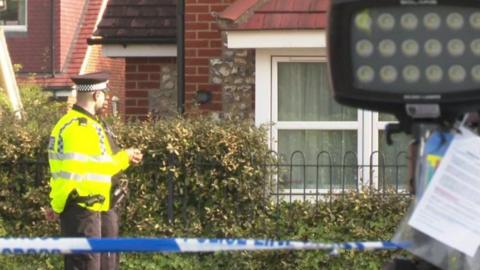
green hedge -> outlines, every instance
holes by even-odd
[[[390,238],[409,202],[409,198],[400,196],[380,196],[370,192],[358,194],[347,194],[328,203],[286,203],[274,204],[269,196],[270,183],[266,182],[269,171],[264,165],[273,161],[268,152],[264,129],[254,128],[251,123],[234,121],[218,121],[203,117],[186,119],[179,118],[170,120],[124,123],[111,118],[111,123],[123,146],[137,145],[145,152],[145,159],[143,165],[128,170],[130,194],[124,212],[122,231],[124,236],[226,237],[265,238],[327,241],[384,240]],[[5,236],[58,236],[58,225],[45,221],[39,208],[46,206],[48,201],[48,172],[45,168],[47,139],[52,126],[65,110],[64,105],[50,102],[36,87],[23,87],[22,94],[27,113],[25,121],[15,122],[0,98],[1,111],[0,134],[0,189],[0,235]],[[332,256],[325,252],[307,251],[297,252],[250,252],[191,254],[126,254],[121,257],[122,269],[378,269],[383,262],[395,253],[389,252],[359,252],[345,251],[336,256]],[[26,264],[32,269],[58,269],[62,263],[61,256],[29,255],[25,256],[0,256],[0,265],[5,265],[6,269],[25,269]],[[172,225],[167,220],[168,179],[173,179],[174,200]],[[40,160],[40,164],[25,165],[25,160],[35,161]]]

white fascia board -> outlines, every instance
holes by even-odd
[[[227,47],[232,49],[249,48],[255,49],[258,48],[322,48],[326,47],[326,30],[260,30],[258,31],[254,30],[248,31],[227,31]]]
[[[106,57],[177,57],[177,45],[160,45],[162,44],[152,45],[134,44],[125,46],[118,44],[103,44],[103,55]]]

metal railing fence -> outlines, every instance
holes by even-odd
[[[307,159],[304,153],[296,151],[287,156],[280,156],[276,153],[271,152],[276,161],[267,164],[259,163],[253,156],[249,162],[255,167],[260,167],[267,171],[266,178],[262,184],[272,200],[277,203],[284,201],[290,202],[297,201],[309,201],[313,202],[326,201],[349,192],[359,192],[366,188],[370,189],[380,195],[390,194],[409,195],[407,179],[407,153],[399,152],[393,157],[387,157],[381,152],[372,152],[367,164],[360,164],[358,157],[355,152],[347,152],[337,157],[326,151],[319,151],[315,159]],[[8,179],[7,186],[23,193],[28,185],[40,186],[48,183],[49,174],[48,161],[43,158],[36,160],[22,160],[14,162],[0,162],[0,176]],[[165,179],[160,179],[159,175],[155,173],[158,163],[146,162],[138,170],[145,170],[150,172],[144,175],[153,183],[161,183],[165,185],[166,197],[165,205],[167,218],[171,222],[176,216],[174,205],[182,204],[186,196],[185,191],[180,195],[175,187],[178,180],[172,170],[168,169]],[[221,167],[219,163],[199,159],[194,166],[196,170],[210,170]],[[167,167],[176,167],[181,166],[174,156],[170,156],[167,161]],[[181,216],[186,216],[186,213],[181,213]]]

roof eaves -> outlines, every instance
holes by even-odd
[[[320,31],[325,30],[325,28],[317,27],[299,27],[293,26],[295,27],[268,27],[248,28],[234,28],[224,29],[230,32],[252,32],[271,31],[313,31],[317,30]]]
[[[168,44],[175,45],[177,41],[176,42],[176,37],[160,37],[154,38],[156,37],[148,38],[104,38],[92,37],[88,39],[87,40],[87,44],[90,45],[107,45],[118,44],[122,45],[135,44]]]

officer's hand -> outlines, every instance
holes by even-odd
[[[142,161],[143,157],[143,155],[139,149],[134,148],[130,148],[126,150],[128,154],[129,158],[129,161],[133,164],[138,164]]]
[[[59,215],[53,211],[53,209],[49,207],[45,207],[47,208],[42,207],[41,209],[47,221],[57,221],[59,219]]]

